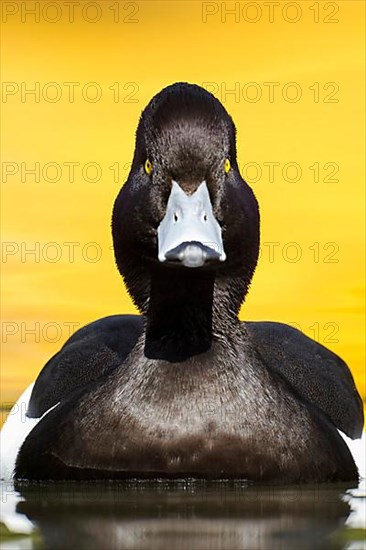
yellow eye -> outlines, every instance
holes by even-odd
[[[230,160],[227,158],[226,157],[224,164],[224,169],[226,174],[230,171],[231,167]]]
[[[152,164],[148,158],[145,162],[144,167],[146,174],[150,175],[152,172],[153,168]]]

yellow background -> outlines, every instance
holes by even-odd
[[[99,11],[82,1],[75,9],[74,22],[69,21],[68,8],[61,2],[42,13],[46,2],[40,2],[40,21],[21,10],[21,2],[3,2],[2,8],[16,13],[3,16],[2,43],[3,81],[16,93],[2,96],[3,164],[3,174],[12,167],[18,171],[2,182],[2,277],[2,403],[10,402],[34,379],[46,361],[68,337],[68,323],[83,324],[110,314],[135,311],[114,265],[110,227],[112,203],[128,173],[126,167],[133,157],[135,127],[142,109],[151,97],[163,87],[176,81],[208,83],[230,112],[238,128],[238,159],[259,200],[262,220],[262,243],[279,243],[270,262],[268,244],[263,244],[261,258],[241,318],[252,320],[275,320],[294,324],[346,359],[365,398],[363,303],[364,299],[364,82],[362,75],[364,60],[364,1],[346,1],[314,3],[319,7],[319,23],[313,2],[297,1],[297,13],[283,1],[275,9],[272,23],[264,2],[249,3],[184,1],[98,2]],[[59,181],[51,182],[22,172],[40,162],[40,172],[51,161],[63,169]],[[102,175],[95,183],[84,180],[81,167],[90,162],[99,164]],[[302,177],[296,182],[291,166],[282,171],[289,162],[301,167]],[[91,102],[93,81],[103,93],[99,101]],[[76,82],[74,102],[70,102],[66,82]],[[325,163],[334,163],[340,168],[333,182],[326,179],[333,167]],[[74,183],[70,180],[66,163],[76,162]],[[268,162],[277,162],[274,181],[269,179]],[[21,90],[34,88],[40,86],[39,100]],[[93,263],[93,251],[92,242],[96,243],[102,258]],[[70,261],[68,241],[76,243],[74,261]],[[314,163],[319,163],[319,181],[314,181]],[[51,102],[56,89],[62,89],[59,101]],[[269,97],[269,82],[275,83],[273,101]],[[36,255],[24,255],[26,249],[37,248]],[[119,177],[108,167],[119,164]],[[45,176],[49,179],[56,175],[51,166]],[[298,90],[302,93],[298,101],[290,101]],[[301,258],[296,262],[289,261],[300,250]],[[235,88],[241,97],[224,92]],[[224,12],[240,6],[235,15]],[[113,95],[119,86],[119,102]],[[36,2],[26,2],[27,10]],[[91,168],[86,177],[95,176]],[[52,260],[61,251],[60,260]],[[314,95],[318,85],[319,98]]]

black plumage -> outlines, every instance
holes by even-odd
[[[259,248],[259,210],[254,194],[240,175],[236,159],[235,127],[227,112],[217,99],[198,86],[181,83],[166,88],[151,100],[142,115],[137,131],[135,152],[131,171],[114,204],[112,227],[116,262],[133,300],[143,316],[115,316],[97,321],[78,331],[48,363],[36,381],[29,406],[29,416],[38,417],[50,406],[60,403],[41,420],[28,436],[19,453],[15,473],[16,478],[41,479],[90,479],[140,477],[166,477],[245,478],[259,481],[302,482],[357,480],[357,470],[347,446],[337,432],[337,427],[352,437],[360,436],[363,421],[362,404],[347,366],[339,357],[293,328],[277,323],[248,323],[239,321],[237,315],[247,292],[256,266]],[[157,228],[164,217],[173,179],[191,196],[202,181],[206,182],[214,214],[221,228],[227,261],[210,263],[195,269],[159,262],[157,258]],[[143,168],[148,158],[153,168],[151,175]],[[229,159],[232,169],[224,171],[224,159]]]

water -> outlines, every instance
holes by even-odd
[[[2,486],[2,550],[19,549],[48,548],[53,550],[64,549],[126,549],[213,550],[262,549],[266,550],[337,549],[357,550],[365,548],[365,514],[366,496],[363,488],[342,484],[326,484],[299,486],[259,486],[240,481],[209,482],[190,480],[169,482],[163,481],[139,481],[100,483],[68,483],[16,484],[4,482]]]

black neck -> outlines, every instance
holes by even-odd
[[[145,355],[150,358],[178,362],[183,361],[194,355],[205,352],[211,347],[214,281],[214,273],[205,270],[200,271],[190,268],[168,268],[164,267],[155,271],[152,275],[151,280],[150,297],[147,318],[145,349]]]

